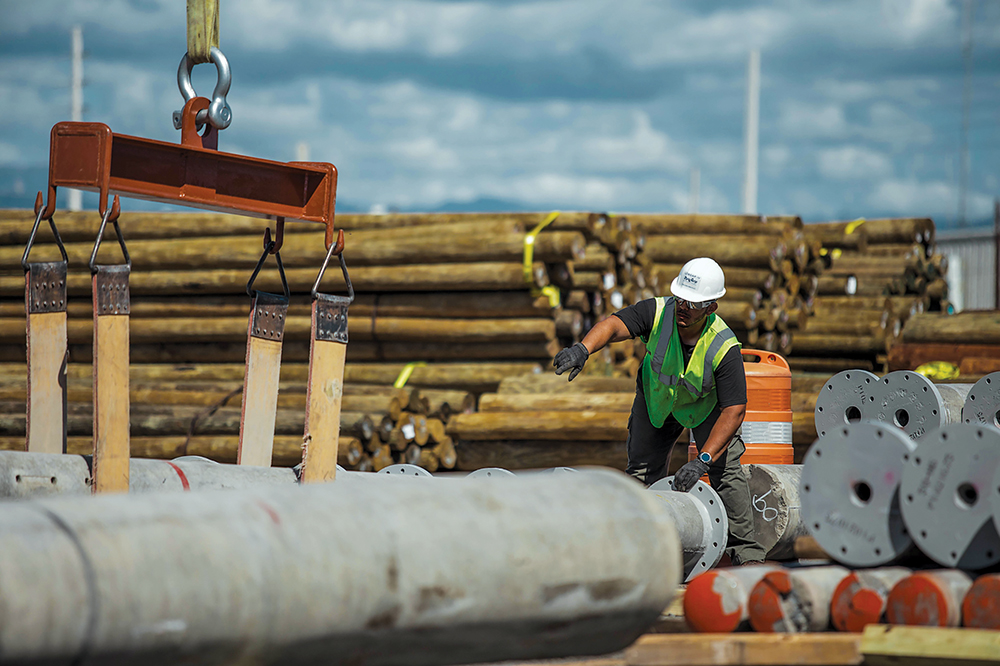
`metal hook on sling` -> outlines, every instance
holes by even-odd
[[[89,267],[92,273],[97,273],[97,257],[102,241],[104,232],[109,221],[113,224],[117,239],[125,260],[125,264],[130,270],[131,266],[131,260],[119,225],[120,207],[119,195],[115,195],[111,206],[104,212],[95,243],[89,261]]]
[[[343,229],[340,229],[335,243],[331,243],[320,270],[311,290],[311,296],[315,300],[319,294],[318,289],[321,281],[328,266],[331,257],[335,255],[339,257],[340,266],[348,289],[348,303],[352,302],[355,298],[355,294],[343,254],[345,242]]]
[[[246,290],[248,295],[252,297],[256,296],[256,291],[252,287],[266,259],[269,254],[274,254],[281,279],[284,296],[286,299],[290,299],[290,290],[286,278],[281,258],[277,248],[280,247],[280,242],[277,242],[271,238],[270,228],[266,228],[264,233],[263,244],[263,252],[247,284]],[[279,232],[277,240],[281,241],[281,235]]]
[[[28,269],[28,258],[31,250],[34,243],[40,222],[44,218],[47,207],[43,206],[43,195],[40,190],[36,197],[34,208],[36,214],[36,218],[27,242],[21,261],[22,268],[27,271]],[[47,218],[64,262],[68,263],[68,256],[62,240],[54,221],[54,216],[50,215]]]

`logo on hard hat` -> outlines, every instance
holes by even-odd
[[[686,287],[697,288],[701,278],[697,276],[690,273],[686,273],[681,276],[681,284]]]

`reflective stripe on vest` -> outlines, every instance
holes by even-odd
[[[695,397],[704,397],[714,388],[714,382],[713,361],[724,345],[730,340],[735,339],[735,335],[729,328],[715,336],[705,355],[702,377],[702,387],[700,391],[682,377],[662,373],[662,365],[672,337],[674,328],[671,324],[666,329],[661,331],[657,346],[651,360],[651,368],[661,382],[668,387],[679,384]],[[673,321],[675,309],[675,300],[672,296],[664,300],[662,307],[657,307],[658,315],[654,322],[654,329],[663,321]]]
[[[785,421],[750,421],[744,420],[742,427],[744,444],[792,444],[792,423]]]

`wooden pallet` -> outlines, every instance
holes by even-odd
[[[980,666],[1000,663],[1000,631],[876,625],[871,625],[861,634],[841,633],[771,634],[740,633],[734,634],[645,634],[622,653],[598,657],[511,663],[502,666],[667,666],[775,666],[792,664],[810,666],[943,666],[947,665]]]

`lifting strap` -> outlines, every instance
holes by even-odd
[[[120,205],[117,194],[112,205],[104,213],[89,263],[92,275],[94,318],[93,353],[93,453],[92,488],[95,493],[114,492],[129,492],[130,435],[129,430],[130,399],[129,394],[129,317],[130,305],[129,282],[131,263],[118,221]],[[109,221],[113,224],[126,264],[114,265],[97,265],[96,260],[104,232]]]
[[[22,266],[25,271],[25,293],[27,348],[26,450],[30,452],[53,453],[66,453],[66,413],[67,391],[65,372],[67,355],[67,255],[53,218],[47,218],[62,256],[62,261],[28,263],[28,258],[40,223],[43,218],[42,194],[39,192],[35,205],[36,218],[22,258]]]
[[[187,54],[194,64],[210,63],[210,51],[212,47],[219,48],[219,0],[187,0]]]
[[[272,458],[283,334],[290,294],[279,252],[282,240],[284,220],[279,217],[276,235],[276,240],[272,241],[269,227],[264,232],[264,250],[247,285],[247,292],[252,298],[252,306],[249,318],[246,363],[237,459],[237,464],[270,467]],[[274,254],[282,282],[283,294],[274,294],[255,290],[251,287],[269,254]]]
[[[330,246],[312,290],[311,335],[302,466],[300,480],[304,483],[334,481],[337,471],[341,406],[343,393],[344,371],[348,338],[348,309],[355,296],[343,255],[344,235],[340,229],[337,242]],[[318,288],[330,260],[335,253],[338,257],[348,292],[346,297],[319,293]]]

